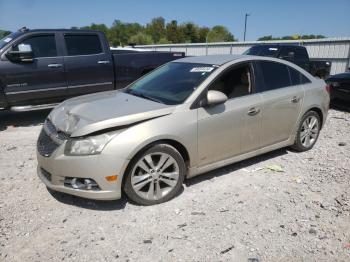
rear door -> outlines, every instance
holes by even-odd
[[[262,112],[262,127],[261,131],[262,141],[262,147],[264,147],[285,141],[289,138],[299,116],[304,97],[304,88],[301,80],[302,76],[300,72],[284,64],[270,61],[259,61],[256,63],[259,76],[259,81],[263,83],[262,97],[263,101]]]
[[[198,109],[198,144],[199,164],[203,166],[222,160],[228,159],[243,153],[253,151],[259,148],[260,144],[261,116],[261,98],[260,94],[255,93],[254,81],[252,68],[250,63],[245,63],[227,70],[223,73],[209,86],[208,90],[214,90],[223,92],[228,96],[228,100],[224,104],[208,107],[202,107]],[[248,74],[248,78],[242,79],[242,74]]]
[[[102,40],[99,34],[95,33],[65,33],[63,37],[66,49],[66,54],[64,58],[65,67],[68,86],[68,95],[73,96],[109,90],[114,89],[114,82],[113,63],[111,54],[107,46],[103,44]]]
[[[14,50],[18,50],[18,46],[22,44],[28,44],[31,46],[34,56],[33,62],[14,62],[7,60],[2,61],[2,70],[4,91],[7,99],[10,105],[19,104],[26,104],[26,105],[44,102],[47,103],[59,101],[65,98],[67,86],[64,73],[63,62],[63,57],[58,51],[55,33],[36,33],[27,35],[15,42],[12,48]]]

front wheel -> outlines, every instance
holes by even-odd
[[[127,175],[124,186],[124,190],[126,194],[130,199],[138,204],[145,205],[153,205],[168,201],[177,195],[181,188],[185,177],[186,169],[185,163],[180,153],[172,146],[165,144],[157,144],[146,150],[134,159],[132,161],[126,175]]]
[[[321,123],[319,114],[317,112],[313,111],[308,111],[303,117],[300,123],[295,140],[295,141],[292,147],[296,150],[301,152],[309,150],[313,147],[317,140],[320,132],[321,127]]]

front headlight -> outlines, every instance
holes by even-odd
[[[69,139],[66,144],[65,149],[65,155],[92,155],[101,153],[104,148],[112,139],[113,138],[121,132],[122,131],[114,131],[116,132],[111,132],[95,136],[92,136],[80,139]]]

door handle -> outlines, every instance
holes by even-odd
[[[108,64],[111,62],[107,60],[101,60],[96,63],[101,64]]]
[[[291,99],[292,104],[293,103],[298,103],[300,99],[299,97],[295,96]]]
[[[49,64],[48,67],[51,68],[59,68],[63,66],[62,64]]]
[[[258,108],[252,107],[254,108],[250,108],[247,113],[248,115],[252,116],[257,115],[260,111],[260,109]]]

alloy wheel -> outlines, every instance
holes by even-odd
[[[303,123],[302,126],[300,134],[300,141],[302,145],[306,148],[308,148],[312,147],[314,143],[315,143],[318,136],[319,130],[319,121],[316,116],[311,115],[306,118]]]
[[[171,192],[173,188],[177,185],[179,178],[179,166],[175,159],[170,155],[166,153],[162,152],[158,152],[154,153],[151,153],[144,156],[137,162],[132,171],[131,178],[131,184],[133,188],[137,195],[144,199],[149,200],[158,200],[164,197]]]

